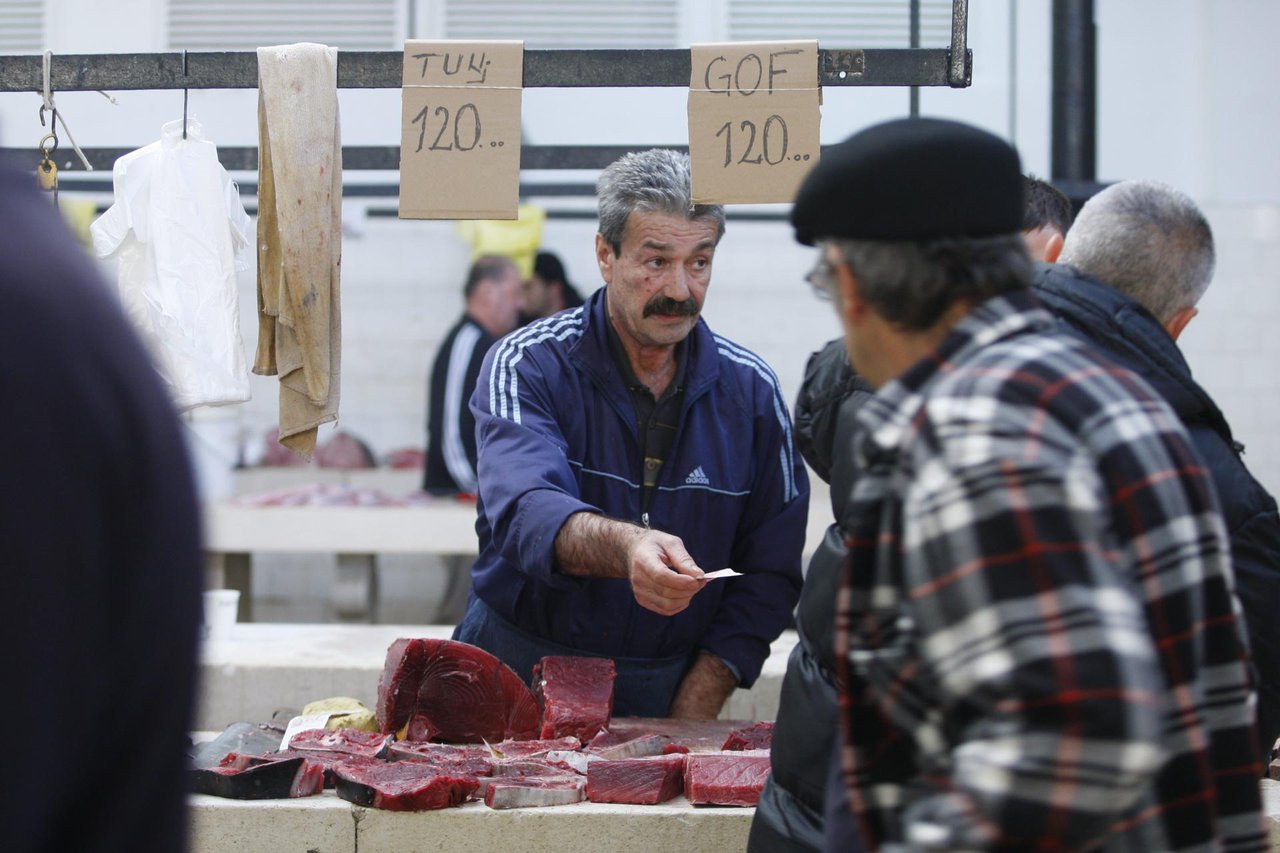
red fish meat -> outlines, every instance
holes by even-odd
[[[440,809],[459,805],[478,790],[480,783],[476,777],[437,773],[430,765],[406,761],[353,766],[345,765],[335,768],[335,791],[339,797],[358,805],[393,811],[419,811]]]
[[[671,799],[682,792],[685,756],[680,754],[614,760],[602,759],[589,763],[587,775],[587,797],[591,802],[654,805]]]
[[[554,738],[569,735],[588,741],[608,725],[611,715],[616,668],[614,662],[607,658],[568,656],[549,656],[541,659],[533,671],[533,692],[541,713],[541,738]]]
[[[278,799],[303,797],[320,793],[324,786],[324,767],[301,756],[291,757],[252,765],[233,752],[225,758],[225,764],[212,768],[191,770],[192,792],[234,799]]]
[[[469,644],[446,640],[401,638],[390,646],[379,684],[376,714],[382,733],[405,731],[405,740],[435,740],[457,743],[497,742],[506,739],[532,739],[539,732],[538,707],[530,691],[514,672],[494,656]]]
[[[551,776],[490,780],[484,795],[484,802],[492,809],[539,807],[570,804],[580,802],[585,798],[585,780],[578,776]]]
[[[736,729],[729,733],[721,749],[728,751],[735,751],[761,749],[770,749],[774,728],[774,722],[758,722],[751,726]]]
[[[756,806],[771,768],[769,751],[764,750],[714,753],[691,753],[685,757],[684,789],[687,797],[692,804],[717,805]]]

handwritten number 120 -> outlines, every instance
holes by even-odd
[[[740,121],[739,130],[743,133],[748,134],[744,148],[736,162],[743,164],[761,164],[778,165],[786,159],[789,141],[787,125],[782,117],[776,114],[771,116],[765,121],[763,130],[758,133],[755,122],[748,120]],[[725,154],[724,167],[730,166],[734,158],[734,131],[732,122],[725,122],[714,135],[718,138],[723,136],[725,143]],[[760,153],[753,156],[758,136],[760,140]],[[781,135],[780,142],[776,141],[779,131]]]
[[[459,107],[452,115],[447,107],[439,106],[435,108],[434,115],[438,117],[443,116],[439,129],[427,150],[456,150],[468,151],[476,148],[481,136],[481,123],[476,106],[468,102]],[[412,124],[421,124],[415,153],[423,150],[431,108],[425,105],[412,120]],[[461,127],[466,113],[470,115],[470,139],[464,143]],[[441,144],[450,127],[451,117],[453,121],[452,128],[452,143]]]

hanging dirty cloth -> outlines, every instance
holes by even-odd
[[[309,460],[315,448],[317,426],[338,419],[341,337],[339,282],[341,239],[341,152],[337,99],[337,48],[305,43],[258,49],[259,87],[259,158],[258,279],[259,333],[254,373],[280,376],[280,443]]]
[[[119,295],[125,312],[144,338],[179,410],[241,402],[250,398],[249,379],[240,333],[236,272],[247,269],[247,249],[252,238],[250,221],[240,201],[238,189],[219,163],[216,146],[204,138],[200,123],[189,119],[187,139],[182,139],[182,119],[163,125],[160,140],[117,159],[113,171],[114,204],[90,226],[94,253],[101,258],[117,258]]]

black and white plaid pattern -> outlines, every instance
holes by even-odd
[[[1174,414],[1142,381],[1053,329],[1053,319],[1024,293],[986,301],[962,321],[931,358],[884,388],[862,409],[857,451],[864,465],[847,518],[850,558],[838,603],[838,651],[841,662],[845,778],[867,842],[887,849],[1266,850],[1252,728],[1254,704],[1231,579],[1227,541],[1209,480]]]

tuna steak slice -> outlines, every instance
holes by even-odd
[[[306,730],[299,732],[292,737],[289,744],[290,749],[301,751],[326,752],[377,758],[385,757],[389,746],[393,739],[390,735],[345,728],[331,730]]]
[[[670,741],[666,736],[653,733],[645,734],[630,734],[622,735],[606,730],[601,732],[587,745],[586,751],[601,758],[620,759],[662,755]]]
[[[731,731],[753,725],[754,720],[687,720],[664,718],[619,717],[612,720],[609,729],[612,734],[623,740],[647,735],[660,734],[670,743],[685,747],[691,752],[718,752]]]
[[[484,801],[491,809],[501,809],[563,805],[584,801],[585,780],[580,777],[566,776],[548,776],[517,779],[490,780],[484,795]]]
[[[197,768],[211,768],[217,766],[229,753],[254,754],[270,752],[279,747],[282,731],[265,724],[256,725],[244,722],[231,724],[215,739],[198,745],[193,754],[192,765]]]
[[[481,745],[450,745],[425,742],[395,742],[390,745],[388,753],[389,761],[413,761],[430,764],[446,775],[485,776],[489,774],[496,759],[488,747]]]
[[[414,710],[425,664],[427,653],[426,643],[422,639],[401,638],[394,641],[388,648],[383,671],[379,678],[375,715],[381,732],[390,733],[399,731],[408,721]]]
[[[335,789],[338,796],[358,805],[393,811],[418,811],[439,809],[459,805],[479,789],[479,782],[475,777],[437,773],[430,765],[413,762],[396,762],[355,766],[343,765],[335,768]]]
[[[770,749],[775,724],[771,722],[758,722],[751,726],[734,730],[730,732],[721,748],[727,751],[736,751],[762,749]]]
[[[612,659],[589,657],[550,656],[542,658],[533,670],[533,691],[541,713],[541,738],[555,738],[570,734],[587,742],[610,722],[616,667]]]
[[[544,755],[550,751],[557,750],[574,751],[580,748],[583,743],[575,737],[570,736],[556,739],[509,740],[493,744],[490,748],[503,759],[510,759],[529,758]]]
[[[253,766],[244,766],[240,760],[243,756],[228,755],[225,766],[191,770],[192,792],[234,799],[278,799],[303,797],[320,793],[324,786],[324,768],[304,757],[287,758]]]
[[[564,780],[581,780],[581,776],[571,770],[554,766],[538,761],[517,760],[495,764],[491,776],[481,778],[477,797],[482,799],[486,796],[489,786],[496,784],[518,785],[532,778],[534,787],[539,786],[543,781],[558,778]]]
[[[652,805],[664,802],[680,794],[683,788],[684,755],[675,754],[661,756],[610,760],[602,759],[589,763],[587,775],[587,797],[591,802]]]
[[[390,647],[379,683],[377,714],[380,729],[384,734],[406,730],[406,740],[436,740],[461,743],[535,738],[538,732],[538,709],[531,692],[512,670],[487,651],[454,640],[418,639],[397,639]]]
[[[691,804],[717,805],[756,806],[771,768],[769,751],[764,750],[715,753],[691,753],[685,757],[684,789]]]
[[[335,784],[334,770],[341,765],[379,763],[380,759],[371,757],[335,752],[307,751],[289,749],[282,751],[251,756],[233,755],[228,756],[227,761],[232,762],[237,769],[257,766],[291,758],[305,758],[310,763],[320,766],[323,772],[324,788],[333,788]]]

